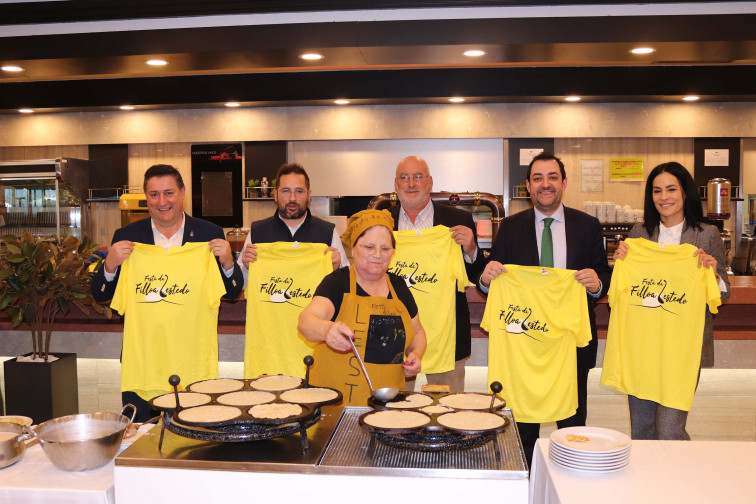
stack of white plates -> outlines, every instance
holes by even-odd
[[[627,435],[617,431],[596,427],[571,427],[554,431],[550,437],[549,457],[552,463],[561,467],[586,472],[611,472],[621,470],[629,463],[631,440]]]

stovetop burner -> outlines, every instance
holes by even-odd
[[[193,439],[216,442],[243,442],[267,440],[287,436],[296,433],[300,434],[303,453],[308,451],[309,446],[306,429],[320,421],[321,413],[320,408],[314,408],[310,414],[293,422],[276,425],[253,423],[241,423],[226,425],[210,428],[186,425],[175,419],[173,414],[166,412],[164,418],[164,428],[175,434]]]

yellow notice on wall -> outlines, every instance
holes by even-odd
[[[636,181],[643,181],[643,159],[610,159],[610,180]]]

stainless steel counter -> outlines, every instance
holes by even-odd
[[[284,504],[300,504],[307,496],[327,496],[329,504],[352,504],[358,496],[361,504],[385,504],[399,495],[408,498],[421,497],[438,502],[465,501],[476,495],[498,495],[512,503],[526,503],[528,498],[528,475],[514,425],[496,437],[496,441],[471,449],[446,452],[424,452],[387,446],[376,440],[371,448],[371,436],[359,427],[356,419],[369,408],[340,407],[323,407],[323,418],[306,432],[311,450],[302,454],[300,435],[296,434],[274,440],[233,443],[203,442],[185,438],[166,431],[162,452],[157,450],[160,428],[154,428],[117,457],[114,470],[116,499],[119,504],[179,502],[185,503],[236,501],[242,496]],[[501,410],[502,414],[512,419],[510,410]]]
[[[356,419],[370,408],[332,406],[323,408],[321,420],[307,431],[309,450],[303,453],[299,434],[271,440],[236,443],[220,443],[192,440],[166,430],[162,450],[158,450],[160,428],[155,428],[143,436],[116,458],[116,466],[150,467],[240,471],[379,475],[439,477],[453,473],[455,477],[470,478],[527,478],[527,472],[510,409],[500,412],[512,422],[504,433],[498,434],[495,440],[478,447],[462,450],[427,452],[389,446],[377,441],[371,441],[371,436],[360,428]]]

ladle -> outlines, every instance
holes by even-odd
[[[385,387],[377,390],[373,389],[372,383],[366,370],[365,366],[361,357],[353,342],[352,338],[347,338],[352,346],[352,349],[364,374],[371,392],[372,397],[384,403],[392,400],[397,396],[399,391],[398,388]]]

